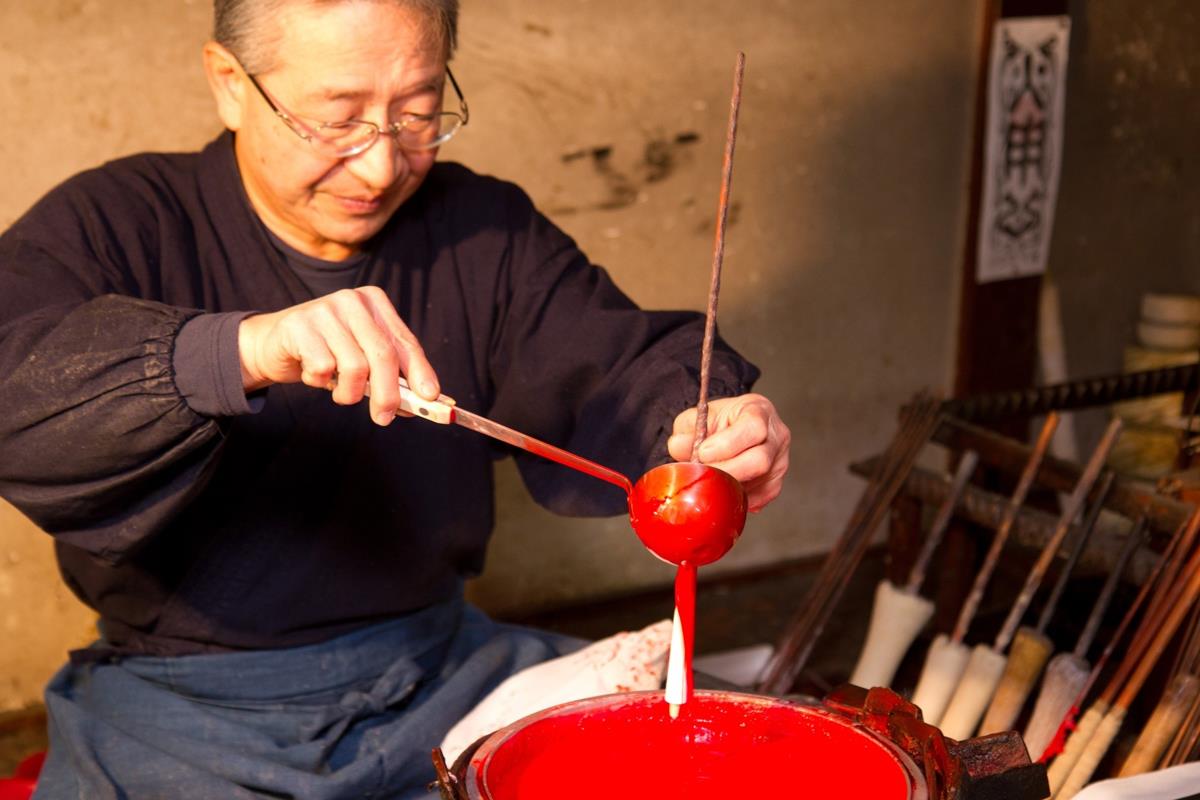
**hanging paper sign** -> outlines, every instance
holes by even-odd
[[[981,283],[1043,273],[1046,266],[1054,215],[1061,158],[1070,18],[1066,16],[1000,19],[995,26],[991,51],[983,200],[978,241],[977,281]]]

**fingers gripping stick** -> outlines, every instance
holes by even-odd
[[[414,392],[404,377],[399,377],[400,398],[399,411],[408,413],[439,424],[449,425],[455,421],[455,399],[441,393],[436,400],[426,400]],[[336,374],[327,387],[330,392],[337,387],[337,377]],[[369,383],[364,386],[364,396],[370,397]]]
[[[404,378],[399,379],[401,399],[399,409],[404,411],[440,424],[450,424],[454,422],[455,400],[445,395],[440,395],[436,400],[430,401],[423,399],[412,390]]]

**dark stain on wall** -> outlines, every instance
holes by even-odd
[[[600,178],[604,193],[600,199],[576,205],[566,205],[550,209],[551,214],[565,215],[598,210],[614,210],[627,207],[636,203],[640,192],[647,185],[667,180],[689,157],[688,150],[701,139],[695,131],[682,131],[670,136],[653,136],[646,141],[641,152],[628,166],[618,165],[615,147],[609,144],[601,144],[564,153],[560,161],[569,169],[573,170],[584,164],[590,165],[594,175]]]

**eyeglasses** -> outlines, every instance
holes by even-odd
[[[351,119],[345,121],[307,124],[285,109],[267,93],[255,77],[247,72],[248,78],[274,113],[297,135],[311,144],[320,154],[332,158],[348,158],[368,150],[385,131],[403,150],[420,151],[434,149],[452,138],[469,120],[468,106],[456,80],[447,66],[446,74],[458,99],[460,108],[458,112],[442,112],[426,115],[403,113],[398,121],[392,122],[382,129],[376,124],[367,120]]]

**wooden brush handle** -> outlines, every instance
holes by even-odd
[[[1163,752],[1176,733],[1200,690],[1200,677],[1184,673],[1175,675],[1120,770],[1119,777],[1126,777],[1154,770]]]
[[[1196,581],[1200,580],[1200,549],[1190,556],[1195,538],[1200,531],[1200,509],[1191,515],[1183,529],[1176,551],[1168,560],[1166,552],[1161,562],[1163,569],[1157,579],[1153,596],[1148,605],[1142,621],[1130,644],[1118,669],[1101,695],[1107,702],[1128,707],[1129,700],[1136,692],[1191,604],[1200,588]],[[1171,545],[1177,544],[1174,536]],[[1184,580],[1176,580],[1182,575]]]
[[[1192,704],[1184,718],[1183,722],[1161,760],[1159,764],[1159,769],[1177,765],[1192,760],[1192,750],[1196,740],[1200,735],[1200,691],[1193,699]]]
[[[1029,627],[1021,627],[1016,632],[1003,673],[979,729],[979,736],[1011,730],[1053,650],[1053,644],[1049,638]]]
[[[918,595],[909,593],[884,580],[877,585],[872,614],[865,643],[849,682],[864,688],[889,687],[896,670],[914,640],[934,612],[934,603]]]
[[[1070,711],[1088,679],[1090,670],[1087,662],[1071,653],[1061,653],[1051,658],[1046,669],[1041,688],[1028,724],[1023,735],[1030,757],[1038,761],[1054,738],[1064,719]]]
[[[1200,549],[1196,549],[1180,574],[1186,576],[1186,582],[1172,590],[1170,597],[1164,600],[1164,617],[1149,641],[1137,657],[1137,663],[1113,705],[1127,709],[1134,699],[1191,607],[1200,595]]]
[[[929,648],[923,670],[911,701],[921,709],[923,721],[935,726],[939,724],[958,683],[966,668],[970,655],[968,648],[960,642],[951,641],[945,634],[938,634]]]
[[[962,455],[949,489],[945,495],[910,573],[909,580],[905,588],[907,592],[914,595],[918,594],[924,581],[929,564],[951,521],[967,484],[977,465],[979,458],[975,451],[967,450]]]
[[[969,739],[974,733],[983,713],[991,699],[1003,673],[1007,660],[1004,655],[985,645],[977,645],[972,651],[968,665],[952,697],[939,726],[947,737],[959,740]]]
[[[1035,479],[1060,418],[1054,411],[1047,415],[1029,458],[1026,462],[1000,523],[994,535],[985,559],[961,608],[951,638],[957,642],[962,642],[978,607],[1023,503]]]
[[[1070,775],[1102,722],[1108,710],[1108,704],[1098,700],[1090,706],[1079,721],[1073,733],[1067,738],[1064,750],[1051,764],[1047,772],[1052,798],[1057,800]]]
[[[1104,757],[1122,725],[1126,712],[1124,707],[1116,706],[1108,711],[1083,750],[1060,791],[1054,795],[1055,800],[1069,800],[1089,783],[1100,761]]]
[[[1073,521],[1083,507],[1086,498],[1097,479],[1111,450],[1120,434],[1123,424],[1120,418],[1112,418],[1102,439],[1091,456],[1074,490],[1066,502],[1055,529],[1030,571],[1022,588],[995,640],[995,649],[1000,652],[1006,650],[1051,563],[1057,555]]]

